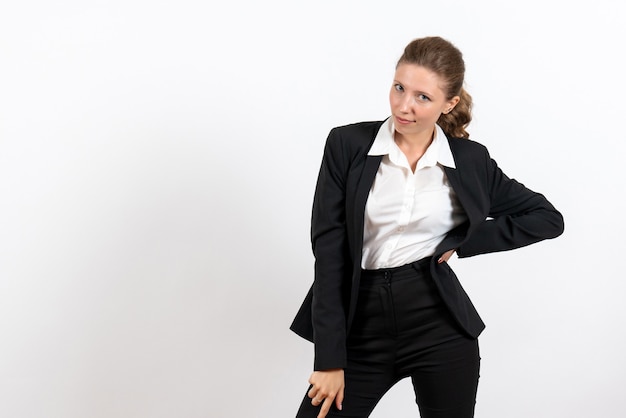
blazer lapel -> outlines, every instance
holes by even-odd
[[[468,209],[471,209],[470,200],[466,190],[463,186],[459,173],[457,169],[445,166],[445,173],[461,204],[466,213],[468,213]]]
[[[467,223],[463,224],[451,231],[444,240],[438,247],[437,253],[442,253],[461,244],[472,231],[476,227],[484,220],[474,198],[471,193],[471,186],[464,181],[458,169],[445,167],[445,171],[447,178],[467,216],[469,221],[469,226]]]
[[[354,224],[352,240],[353,244],[352,251],[353,269],[350,302],[347,321],[348,327],[352,322],[356,308],[356,304],[360,282],[360,273],[363,241],[364,223],[364,214],[367,198],[383,156],[367,156],[365,162],[362,172],[357,184],[354,196],[353,219],[350,221]]]
[[[361,245],[355,246],[355,251],[359,251],[359,254],[353,254],[355,260],[361,260],[362,243],[364,228],[364,215],[365,207],[368,195],[375,178],[378,169],[382,160],[382,156],[367,156],[360,180],[355,195],[354,213],[355,215],[354,242],[359,242]]]

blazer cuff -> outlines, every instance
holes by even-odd
[[[316,335],[315,340],[315,349],[314,370],[319,371],[332,369],[345,368],[347,364],[347,356],[346,351],[345,336],[336,334],[322,338]]]

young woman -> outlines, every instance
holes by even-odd
[[[404,377],[411,377],[421,418],[473,418],[479,371],[478,336],[485,326],[446,260],[455,252],[461,257],[513,249],[561,235],[564,226],[561,214],[542,195],[507,177],[490,157],[485,147],[468,139],[466,128],[471,119],[471,97],[463,88],[465,65],[460,51],[449,42],[436,36],[412,40],[398,62],[390,93],[391,116],[383,121],[352,124],[331,130],[325,148],[314,198],[311,229],[316,278],[290,329],[315,344],[314,371],[309,380],[310,386],[296,417],[367,417],[387,390]]]

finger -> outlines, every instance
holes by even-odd
[[[438,263],[440,263],[447,262],[451,257],[454,253],[455,251],[454,249],[446,252],[438,259]]]
[[[344,397],[344,390],[345,389],[341,388],[338,393],[336,398],[335,399],[336,408],[339,410],[342,410],[342,405]]]
[[[314,385],[308,392],[308,394],[307,394],[309,398],[313,399],[316,395],[318,391],[318,390]]]
[[[317,418],[325,418],[330,409],[330,408],[333,403],[333,399],[329,398],[326,398],[322,406]]]
[[[319,406],[324,400],[324,398],[321,398],[313,397],[311,403],[315,406]]]

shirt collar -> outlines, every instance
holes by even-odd
[[[432,166],[438,163],[444,166],[452,168],[456,168],[452,152],[447,137],[439,125],[435,124],[435,134],[432,142],[418,163],[418,167]],[[367,155],[371,156],[388,155],[390,160],[395,163],[402,159],[406,160],[401,151],[394,141],[394,134],[395,130],[392,118],[388,118],[381,126]]]

